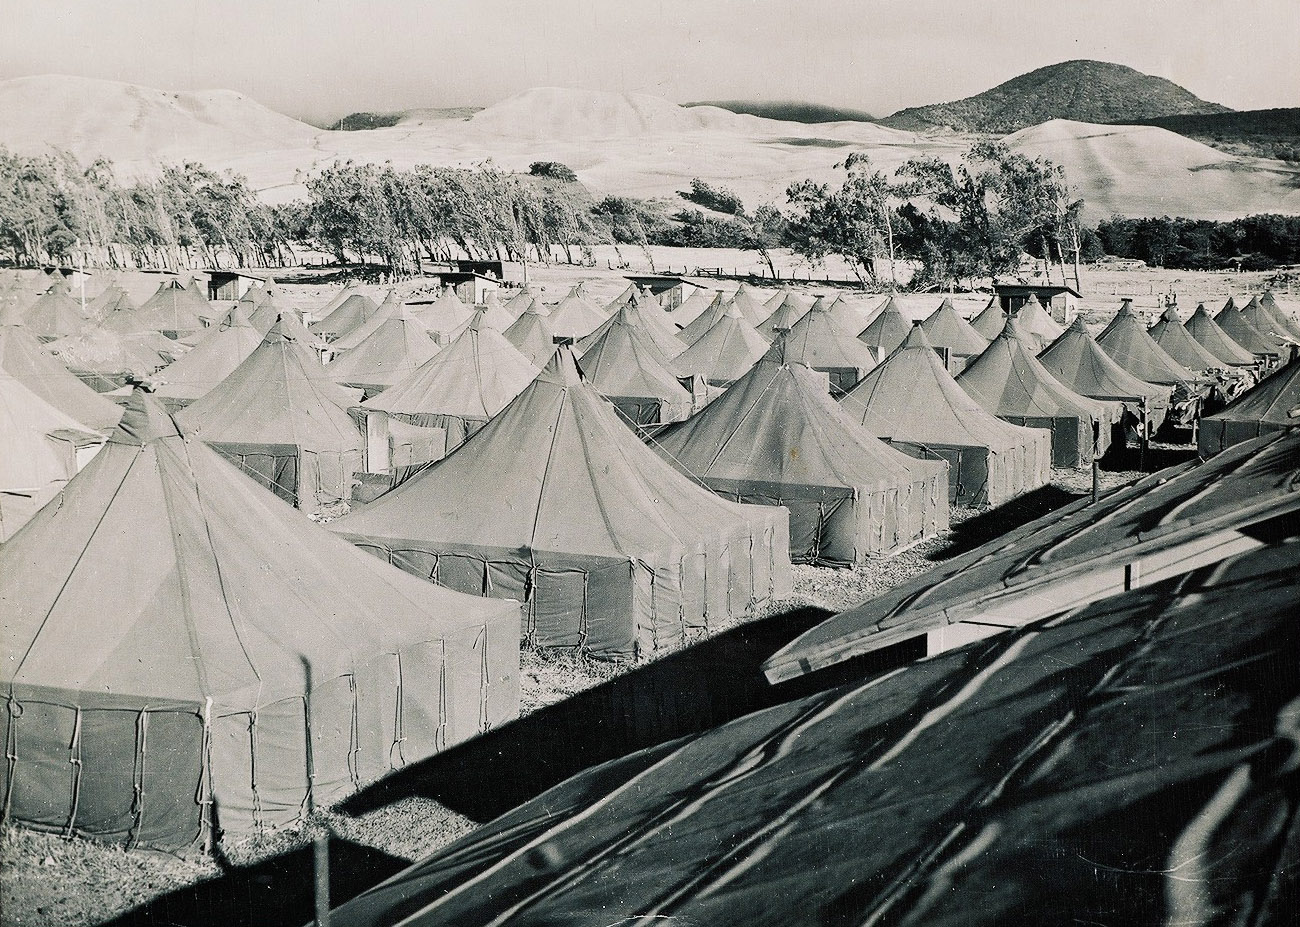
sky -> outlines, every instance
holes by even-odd
[[[169,90],[236,89],[279,111],[321,124],[351,112],[490,104],[522,90],[540,86],[651,93],[678,102],[709,99],[800,100],[852,107],[882,116],[908,106],[959,99],[1041,66],[1079,57],[1111,61],[1171,79],[1205,99],[1239,109],[1300,105],[1294,50],[1300,46],[1299,0],[723,0],[158,0],[0,0],[0,79],[54,73],[118,80]]]

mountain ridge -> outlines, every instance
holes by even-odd
[[[1102,124],[1133,124],[1145,119],[1178,115],[1232,112],[1228,107],[1203,100],[1166,78],[1145,74],[1127,66],[1088,59],[1077,59],[1043,67],[1017,76],[983,92],[959,100],[903,109],[879,121],[883,125],[916,132],[938,129],[1006,134],[1056,119]]]

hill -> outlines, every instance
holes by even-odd
[[[1137,124],[1158,126],[1188,137],[1227,152],[1292,161],[1300,161],[1300,108],[1278,108],[1259,110],[1168,116],[1139,120]]]
[[[44,153],[55,147],[68,150],[85,163],[104,156],[120,163],[191,159],[216,162],[240,154],[309,144],[318,130],[235,92],[224,90],[166,92],[127,83],[63,76],[48,75],[0,81],[0,143],[20,153]]]
[[[1090,219],[1097,220],[1114,211],[1133,216],[1180,216],[1197,219],[1225,219],[1265,212],[1300,213],[1300,168],[1275,161],[1229,155],[1160,127],[1088,124],[1056,119],[1006,136],[1007,145],[1031,157],[1044,156],[1063,166],[1070,182],[1084,199]]]
[[[886,126],[915,131],[944,128],[965,132],[1009,133],[1055,119],[1067,119],[1093,123],[1129,124],[1141,120],[1175,115],[1231,112],[1228,108],[1202,100],[1175,83],[1121,65],[1089,60],[1075,60],[1040,68],[1010,80],[980,94],[954,102],[904,109],[880,121]]]
[[[624,137],[710,130],[734,130],[740,120],[747,118],[713,106],[682,107],[663,98],[640,93],[619,93],[548,87],[527,90],[488,107],[472,116],[468,124],[479,132],[515,138],[555,139]]]
[[[704,101],[684,103],[684,107],[715,107],[739,114],[756,116],[768,119],[806,124],[817,124],[837,122],[876,122],[875,116],[859,110],[800,101]]]

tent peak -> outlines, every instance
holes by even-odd
[[[123,445],[144,446],[159,438],[180,437],[173,419],[163,408],[160,402],[144,389],[137,386],[125,402],[123,415],[116,429],[109,438],[110,443]]]
[[[541,374],[536,378],[537,382],[546,382],[567,386],[576,385],[582,382],[583,378],[575,359],[571,343],[559,344]]]

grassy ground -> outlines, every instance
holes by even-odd
[[[213,878],[236,867],[249,867],[304,847],[321,826],[350,843],[376,850],[397,863],[422,857],[474,829],[474,822],[431,799],[407,797],[364,813],[346,814],[335,808],[318,812],[312,821],[227,847],[223,861],[199,858],[181,859],[166,855],[97,845],[86,841],[5,828],[0,834],[0,923],[17,927],[90,925],[100,923],[176,889]],[[812,605],[837,612],[919,575],[954,550],[975,545],[984,535],[963,537],[963,526],[979,525],[983,533],[1003,531],[1091,491],[1091,475],[1086,471],[1054,471],[1052,486],[1019,503],[1014,502],[992,513],[968,509],[953,509],[953,531],[890,558],[874,559],[850,571],[796,565],[793,597],[762,604],[754,620]],[[523,714],[531,713],[626,673],[631,667],[586,659],[568,651],[537,649],[522,654]],[[1107,490],[1137,477],[1136,472],[1103,472],[1102,487]],[[255,876],[246,891],[255,893],[262,878],[270,890],[271,876]]]

